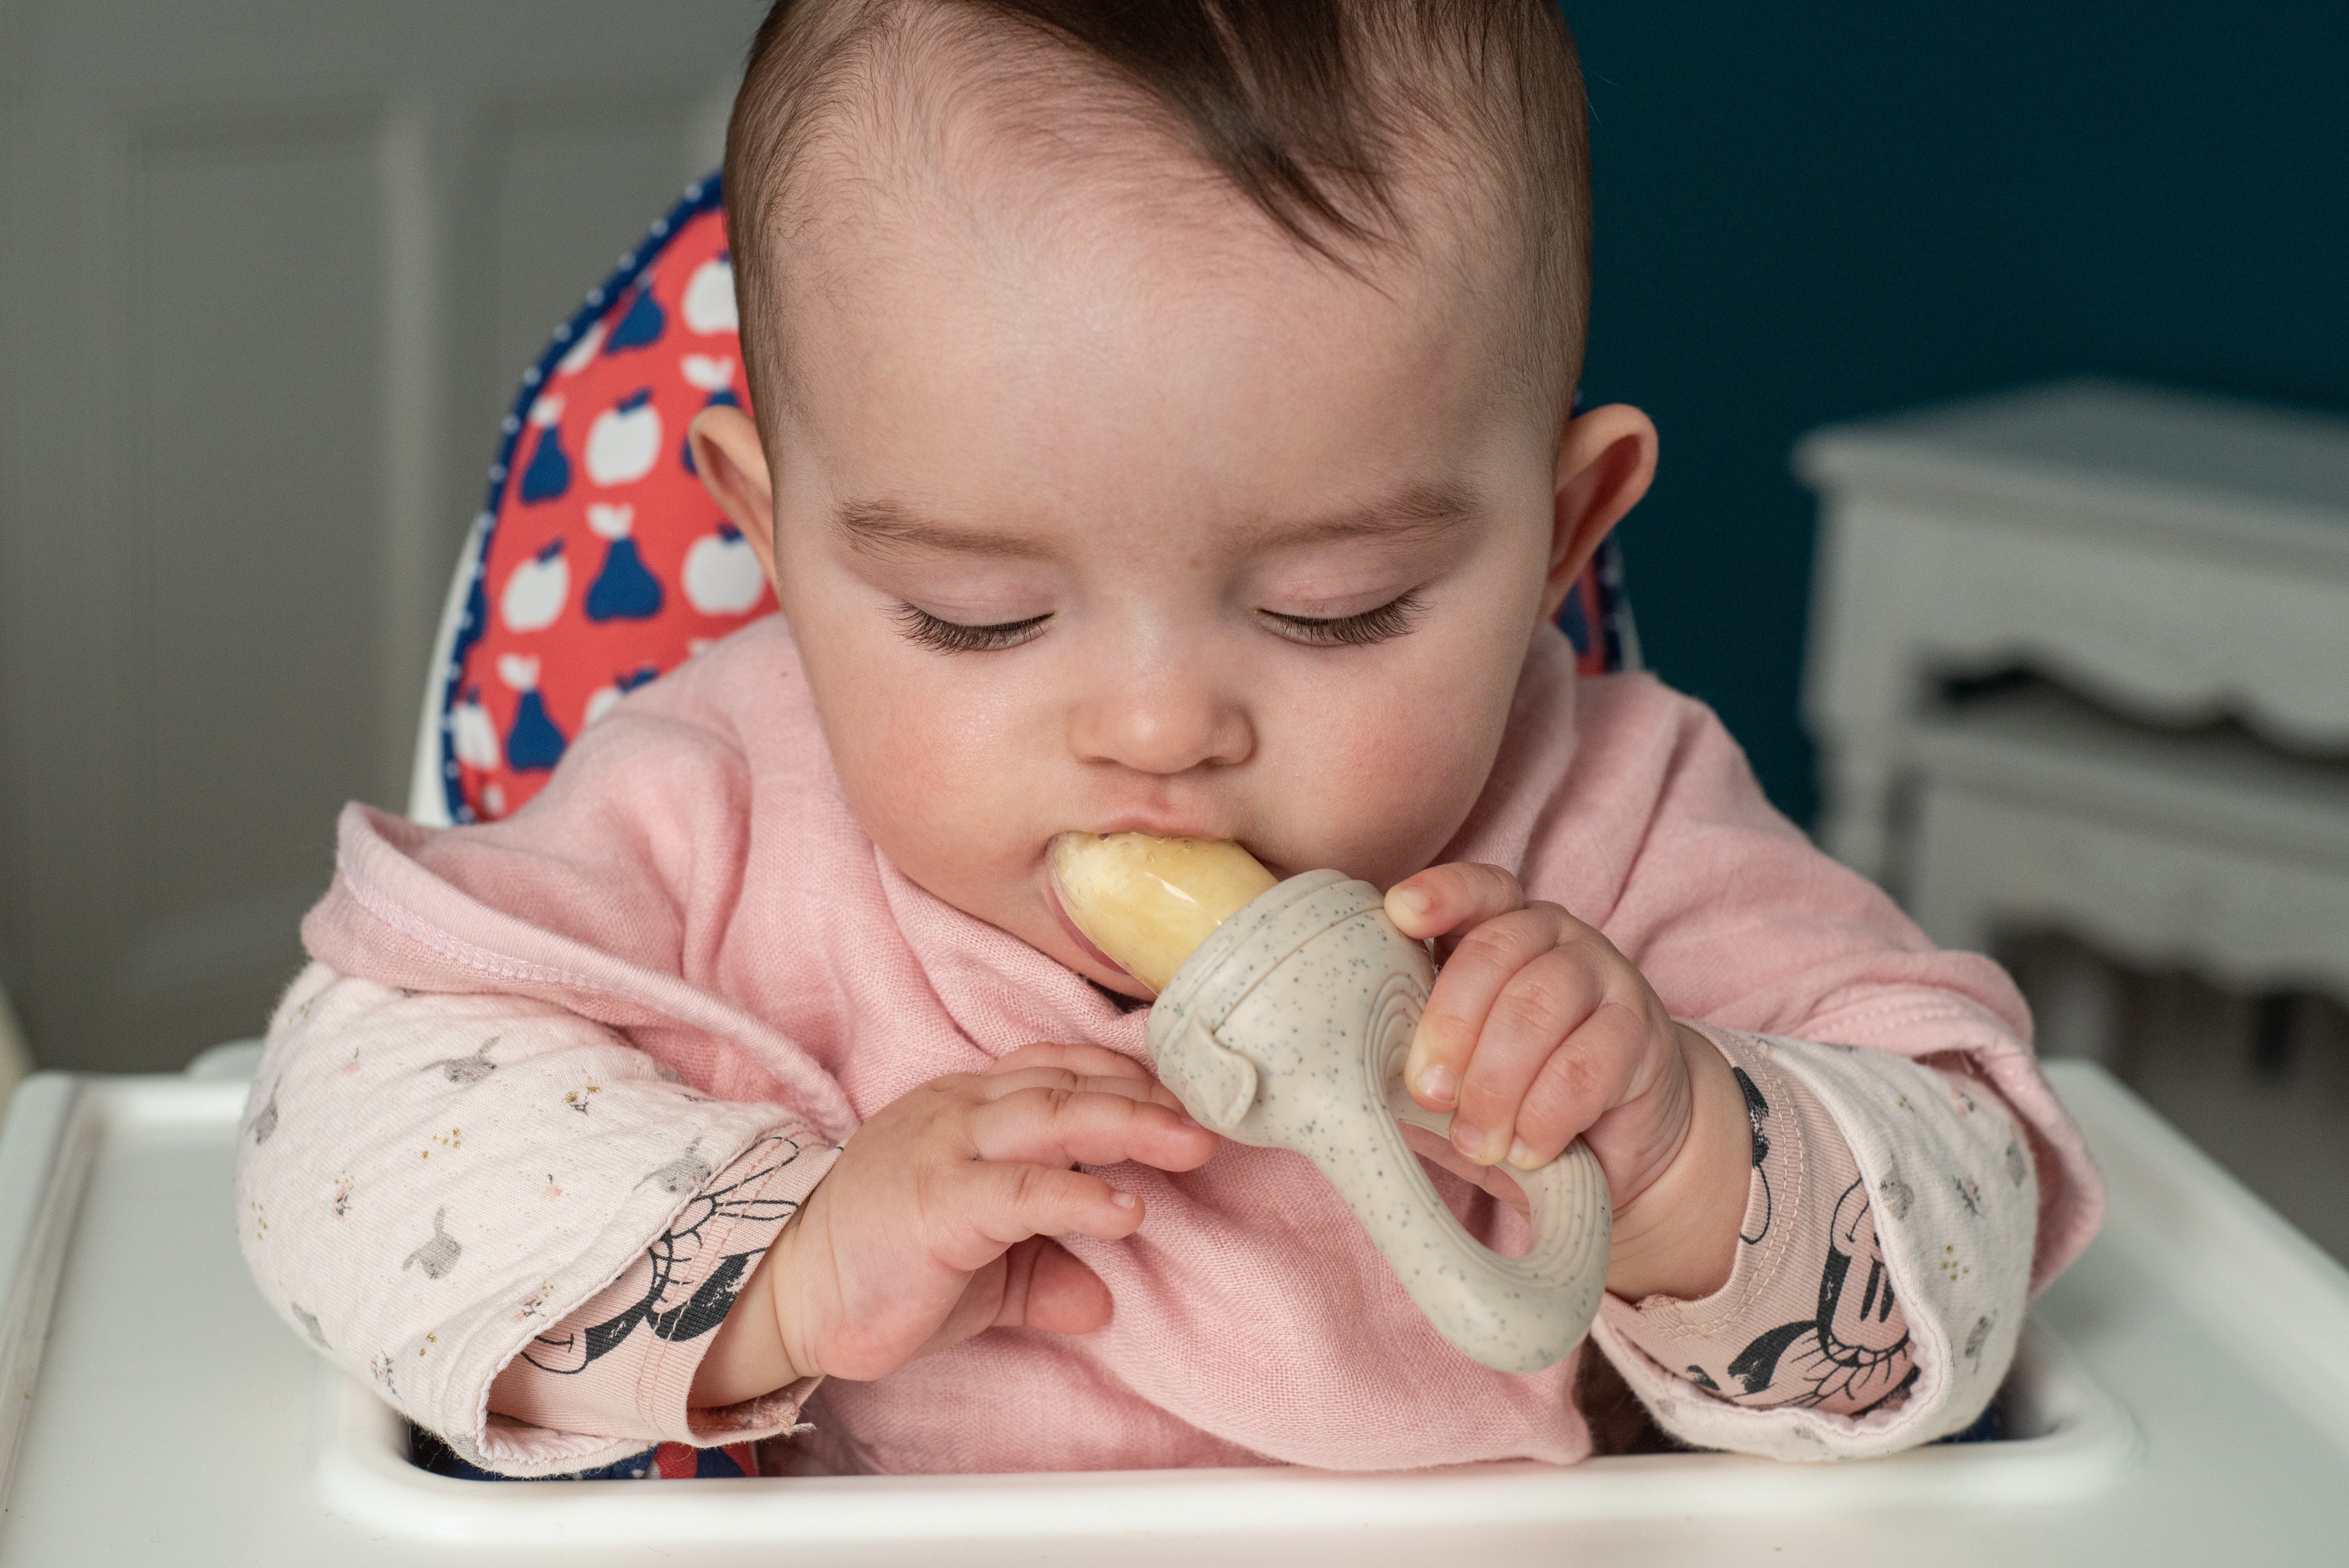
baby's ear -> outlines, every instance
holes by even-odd
[[[696,473],[713,500],[748,542],[771,582],[776,573],[771,476],[756,424],[740,408],[720,404],[706,407],[691,420],[688,432]]]
[[[1648,491],[1656,468],[1660,440],[1654,424],[1641,409],[1617,403],[1591,409],[1569,420],[1562,432],[1557,469],[1550,562],[1544,603],[1544,620],[1554,619],[1571,587],[1608,533]]]

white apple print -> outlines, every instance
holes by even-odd
[[[501,655],[498,661],[498,670],[501,679],[509,688],[520,693],[531,692],[537,688],[542,669],[542,660],[535,656],[508,654]]]
[[[698,335],[737,332],[740,327],[730,256],[721,255],[702,263],[689,280],[681,301],[681,314],[689,330]]]
[[[689,603],[702,614],[711,615],[741,614],[758,603],[766,579],[748,541],[730,523],[719,523],[716,531],[697,541],[688,552],[683,569],[683,591]]]
[[[500,599],[501,616],[508,630],[518,633],[535,632],[554,624],[567,602],[570,583],[563,540],[558,537],[511,573]]]
[[[606,487],[632,482],[647,474],[657,460],[662,446],[662,422],[648,388],[632,394],[596,417],[590,428],[584,459],[592,482]]]
[[[688,354],[680,359],[680,373],[688,384],[707,394],[730,388],[733,380],[734,360],[730,356]]]
[[[494,723],[480,701],[478,689],[468,690],[451,712],[451,738],[454,754],[460,763],[481,769],[492,770],[501,766],[502,751]]]

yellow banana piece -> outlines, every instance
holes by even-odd
[[[1161,992],[1195,949],[1226,920],[1276,883],[1273,875],[1236,842],[1125,833],[1107,835],[1071,831],[1057,835],[1048,847],[1048,863],[1062,909],[1088,940],[1154,994]]]

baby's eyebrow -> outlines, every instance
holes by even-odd
[[[1014,531],[950,525],[919,514],[888,499],[844,502],[835,510],[834,520],[856,548],[874,553],[893,554],[921,551],[944,552],[998,558],[1039,559],[1052,552],[1046,542]]]
[[[1384,543],[1407,543],[1443,533],[1482,511],[1482,499],[1473,490],[1444,485],[1413,484],[1373,501],[1318,516],[1283,521],[1253,521],[1235,525],[1234,531],[1256,546],[1293,546],[1358,540]],[[844,502],[836,509],[833,519],[857,549],[877,554],[936,552],[1003,559],[1042,559],[1055,552],[1049,540],[1013,530],[950,524],[921,514],[893,500],[879,499]]]
[[[1290,545],[1362,540],[1391,543],[1406,543],[1443,533],[1483,511],[1482,498],[1471,490],[1439,485],[1413,484],[1378,500],[1313,518],[1251,526],[1247,531],[1256,542],[1266,544]]]

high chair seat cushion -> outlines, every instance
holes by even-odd
[[[745,403],[732,276],[717,181],[695,185],[553,338],[511,411],[464,567],[471,578],[448,664],[439,674],[440,771],[452,821],[502,818],[533,797],[577,734],[623,696],[777,605],[751,550],[702,490],[685,443],[686,426],[704,406]]]
[[[750,549],[700,487],[685,438],[690,418],[712,403],[749,407],[719,179],[695,183],[552,339],[507,416],[484,506],[466,547],[446,663],[434,673],[431,734],[448,819],[459,824],[509,816],[540,790],[571,741],[624,696],[778,605]],[[1587,675],[1626,668],[1629,630],[1611,542],[1575,586],[1559,618]]]

